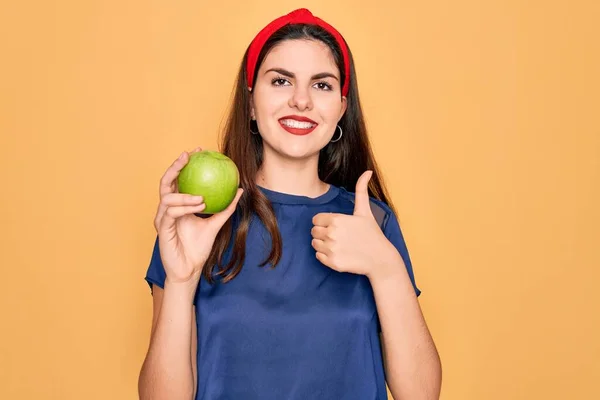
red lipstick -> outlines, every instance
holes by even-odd
[[[316,122],[306,117],[295,115],[291,115],[280,118],[279,122],[283,129],[284,129],[290,133],[296,135],[306,135],[312,132],[318,125]],[[284,120],[290,120],[297,121],[303,123],[303,127],[285,125]],[[312,124],[309,127],[308,124]]]

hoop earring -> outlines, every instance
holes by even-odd
[[[255,119],[251,119],[250,126],[249,131],[250,129],[250,132],[254,135],[258,135],[259,133],[257,130],[256,132],[252,130],[252,122],[256,120]]]
[[[339,137],[337,139],[329,141],[332,143],[334,143],[338,141],[342,138],[343,134],[342,128],[338,125],[337,124],[337,128],[339,128],[339,133],[340,131]]]

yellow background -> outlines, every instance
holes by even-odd
[[[600,246],[600,78],[600,7],[598,1],[348,1],[169,1],[113,0],[44,2],[24,1],[4,2],[0,9],[0,188],[0,314],[0,399],[137,399],[137,375],[147,348],[151,314],[151,297],[144,278],[154,238],[152,222],[157,202],[157,184],[164,170],[181,151],[199,145],[213,149],[243,51],[255,33],[271,19],[305,5],[338,28],[348,40],[356,58],[361,93],[374,146],[395,200],[423,294],[420,301],[444,363],[443,400],[600,399],[600,295],[599,284]]]

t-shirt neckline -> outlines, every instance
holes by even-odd
[[[297,195],[275,191],[263,187],[259,185],[259,189],[265,194],[270,201],[274,203],[302,205],[313,205],[324,204],[330,201],[339,194],[339,188],[334,185],[330,185],[328,190],[324,193],[314,198],[302,195]]]

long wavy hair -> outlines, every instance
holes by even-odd
[[[272,205],[257,185],[255,179],[263,160],[263,145],[261,136],[251,134],[251,130],[256,132],[257,126],[251,126],[250,93],[248,89],[248,80],[246,75],[247,49],[240,66],[231,104],[221,138],[220,151],[232,159],[240,170],[240,186],[245,190],[233,218],[237,219],[237,225],[234,233],[231,217],[217,235],[214,245],[203,270],[203,277],[212,284],[216,276],[224,284],[239,274],[245,259],[245,248],[251,219],[254,215],[263,223],[271,237],[272,246],[267,258],[259,265],[264,266],[268,264],[275,267],[282,257],[282,240]],[[320,180],[353,192],[357,181],[361,174],[367,170],[374,171],[369,183],[369,195],[385,203],[394,210],[375,160],[369,141],[361,107],[353,58],[350,50],[350,77],[344,75],[342,53],[334,38],[326,31],[318,26],[302,24],[292,24],[284,27],[273,34],[261,50],[255,70],[254,83],[259,69],[265,57],[273,47],[286,40],[317,40],[326,44],[330,49],[341,75],[340,85],[343,86],[345,79],[350,79],[347,100],[347,109],[339,123],[344,135],[341,140],[327,145],[320,151],[318,169]],[[224,264],[224,255],[231,246],[231,256]]]

